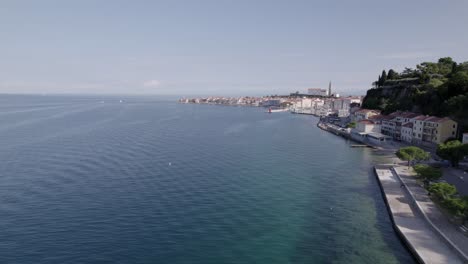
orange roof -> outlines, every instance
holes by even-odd
[[[358,123],[369,124],[374,124],[374,122],[370,120],[366,119],[358,121]]]
[[[429,117],[427,116],[421,115],[416,117],[415,116],[414,120],[424,121],[425,120]]]
[[[416,117],[415,116],[414,120],[425,121],[438,123],[442,123],[446,121],[453,120],[447,117],[439,118],[441,117],[431,116],[425,116],[421,115]]]
[[[411,122],[407,122],[409,123],[405,123],[403,126],[403,127],[412,128],[413,128],[413,123]]]

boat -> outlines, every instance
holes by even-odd
[[[271,108],[268,108],[267,114],[268,113],[282,112],[286,112],[290,110],[287,108],[273,108],[269,107]]]

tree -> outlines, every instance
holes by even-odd
[[[389,80],[393,80],[398,78],[398,76],[396,72],[392,69],[390,69],[388,73],[387,78]]]
[[[418,164],[413,167],[416,172],[420,177],[424,178],[424,180],[429,181],[433,181],[438,179],[442,176],[442,172],[440,169],[424,164]]]
[[[436,154],[440,157],[446,160],[450,161],[453,167],[458,167],[459,161],[466,155],[468,155],[467,150],[468,148],[464,146],[463,145],[460,141],[456,140],[452,140],[447,142],[443,144],[439,144],[437,148]]]
[[[454,96],[468,93],[468,72],[461,71],[456,73],[449,79],[448,84],[448,90],[449,96]]]
[[[443,200],[451,198],[451,197],[457,193],[456,187],[452,185],[447,183],[433,183],[435,184],[431,184],[428,189],[430,193],[434,194],[438,199]]]
[[[379,86],[383,86],[385,82],[387,79],[387,75],[385,70],[383,70],[381,76],[379,76]]]
[[[356,122],[354,121],[352,122],[351,122],[347,124],[347,128],[355,128],[356,126]]]
[[[465,214],[467,204],[466,203],[463,199],[456,197],[449,197],[451,198],[447,198],[441,202],[443,204],[445,208],[447,208],[449,212],[457,216],[463,216],[464,212]]]
[[[446,75],[447,75],[453,72],[454,68],[456,68],[456,64],[451,57],[443,57],[445,58],[440,58],[438,61],[439,74]]]
[[[400,78],[411,78],[416,77],[418,76],[417,71],[411,68],[405,67],[405,69],[401,72],[400,76],[402,77]]]
[[[397,157],[401,159],[402,160],[408,161],[408,169],[412,161],[418,161],[425,160],[429,159],[430,155],[429,153],[417,147],[413,146],[408,146],[410,147],[404,147],[399,149],[396,153]]]

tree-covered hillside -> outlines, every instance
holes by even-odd
[[[397,110],[406,110],[429,115],[442,116],[447,116],[451,117],[461,125],[461,129],[468,130],[468,62],[458,63],[455,62],[449,57],[438,59],[438,62],[424,62],[416,66],[416,68],[406,68],[401,72],[397,72],[391,69],[387,72],[384,70],[377,80],[373,84],[374,88],[368,90],[363,102],[363,108],[377,109],[381,110],[385,113],[389,113]]]

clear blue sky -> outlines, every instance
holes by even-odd
[[[423,61],[433,61],[441,57],[450,56],[457,61],[468,61],[468,1],[311,1],[240,0],[186,1],[90,1],[86,0],[66,1],[39,1],[3,0],[0,4],[0,93],[99,93],[201,95],[246,95],[281,94],[313,87],[326,87],[331,79],[334,89],[343,94],[363,94],[383,69],[393,68],[399,70]]]

